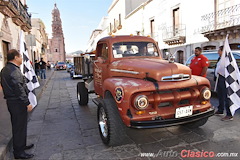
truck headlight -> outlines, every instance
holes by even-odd
[[[138,109],[143,110],[147,108],[149,104],[149,102],[147,96],[143,95],[140,95],[136,97],[134,102],[134,106]]]
[[[211,92],[209,88],[204,88],[201,93],[203,99],[205,100],[209,100],[211,97]]]

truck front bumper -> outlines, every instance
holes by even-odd
[[[130,127],[135,128],[156,128],[167,127],[177,125],[179,125],[192,122],[197,121],[204,118],[207,118],[213,115],[214,113],[214,109],[210,108],[210,109],[204,112],[198,113],[187,117],[179,118],[170,119],[160,120],[142,121],[130,121]]]

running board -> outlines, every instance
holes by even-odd
[[[98,107],[99,104],[102,100],[102,98],[101,98],[97,97],[99,98],[95,98],[92,100]]]

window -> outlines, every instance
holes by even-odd
[[[234,15],[238,13],[236,12],[232,9],[226,9],[234,5],[234,1],[232,0],[216,0],[216,13],[217,11],[216,18],[217,24],[221,27],[226,26],[226,24],[229,24],[233,22],[231,22],[233,17],[237,16],[238,15]]]
[[[58,49],[55,49],[55,52],[58,52]]]
[[[179,8],[177,8],[173,10],[173,36],[177,35],[179,31]]]
[[[2,57],[4,61],[4,64],[6,64],[7,60],[7,54],[9,50],[9,45],[11,44],[5,41],[2,41],[2,45],[3,53]],[[1,59],[0,58],[0,60],[1,60]]]
[[[108,48],[106,43],[102,43],[104,44],[99,44],[97,50],[98,56],[101,57],[106,60],[108,59]]]
[[[154,19],[150,20],[151,33],[151,37],[155,38],[154,37],[155,27]]]
[[[155,45],[155,44],[147,42],[117,42],[119,43],[114,43],[112,47],[113,51],[112,51],[114,59],[115,58],[132,57],[138,56],[151,57],[155,57],[159,56],[159,54]]]
[[[179,51],[176,53],[178,53],[177,57],[178,55],[178,61],[177,59],[178,63],[179,63],[183,64],[184,58],[184,56],[183,51]]]

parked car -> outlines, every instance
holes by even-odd
[[[57,62],[55,66],[55,69],[58,70],[66,70],[66,63],[64,62]]]
[[[219,55],[218,56],[218,51],[203,51],[203,53],[202,54],[206,56],[208,59],[210,63],[207,71],[207,76],[206,78],[210,81],[211,87],[211,91],[214,91],[215,84],[214,77],[214,72],[216,65]],[[239,67],[240,67],[240,51],[236,50],[236,51],[233,50],[232,52],[234,57],[236,60]],[[190,65],[192,58],[196,55],[193,55],[189,57],[185,64],[185,65],[190,66]]]

